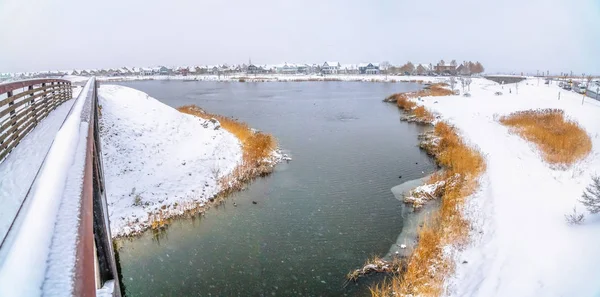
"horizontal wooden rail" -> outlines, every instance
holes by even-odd
[[[62,103],[72,98],[72,87],[70,81],[58,79],[36,79],[0,84],[0,105],[0,162],[4,159],[29,132],[44,118],[53,110]]]

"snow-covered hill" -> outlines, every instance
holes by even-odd
[[[216,178],[229,174],[242,159],[242,152],[240,143],[236,137],[210,121],[182,113],[137,90],[121,86],[103,85],[99,89],[99,103],[101,107],[101,132],[103,161],[111,227],[113,236],[125,235],[144,229],[148,224],[148,214],[162,211],[171,214],[181,213],[185,205],[206,201],[220,191]]]

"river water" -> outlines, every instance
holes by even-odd
[[[277,137],[281,147],[293,157],[293,162],[280,164],[270,176],[256,180],[244,191],[232,195],[225,204],[193,219],[176,220],[165,232],[157,234],[150,231],[135,239],[119,241],[119,259],[126,296],[367,296],[369,280],[344,286],[344,276],[351,270],[361,267],[367,257],[374,255],[385,256],[403,228],[403,204],[392,195],[391,188],[405,181],[421,178],[435,169],[434,163],[417,147],[417,136],[424,128],[399,121],[400,113],[395,105],[380,102],[391,93],[419,90],[419,85],[407,83],[327,82],[286,82],[246,83],[163,81],[142,81],[117,83],[141,90],[173,107],[194,103],[210,112],[234,117]]]

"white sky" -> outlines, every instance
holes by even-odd
[[[327,60],[348,63],[389,61],[393,64],[434,62],[445,59],[482,61],[488,72],[527,72],[544,71],[600,74],[600,0],[384,0],[302,0],[282,1],[260,0],[200,0],[190,1],[168,0],[100,0],[92,1],[70,0],[0,0],[0,72],[102,68],[126,66],[234,64],[247,62],[249,57],[257,64],[292,62],[322,63]]]

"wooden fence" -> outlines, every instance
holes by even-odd
[[[3,84],[0,84],[0,162],[4,159],[21,140],[36,126],[38,122],[44,118],[53,110],[65,101],[72,98],[72,89],[70,81],[58,79],[36,79]]]

